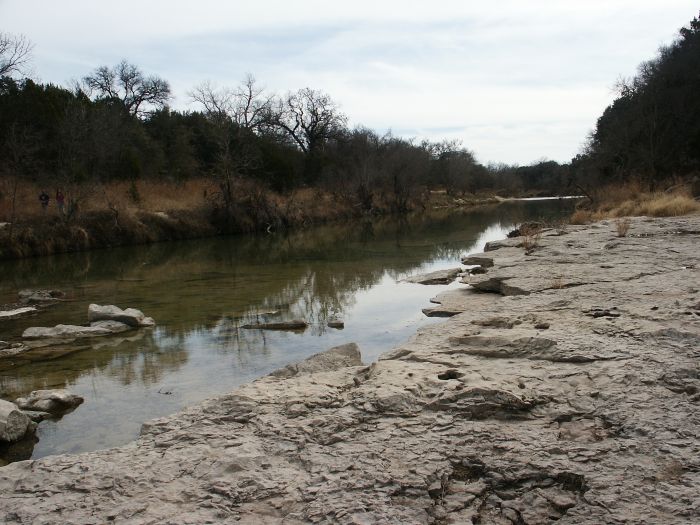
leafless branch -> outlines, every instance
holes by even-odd
[[[23,35],[14,35],[7,33],[0,33],[0,76],[11,76],[15,74],[23,75],[27,73],[27,66],[31,59],[32,52],[34,45]]]

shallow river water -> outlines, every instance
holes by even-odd
[[[86,323],[89,303],[136,307],[155,319],[158,327],[36,352],[0,362],[0,397],[11,400],[40,388],[65,388],[86,398],[84,404],[58,421],[43,421],[37,430],[38,442],[14,453],[13,459],[96,450],[135,440],[144,421],[171,413],[325,349],[348,342],[357,342],[366,363],[409,338],[419,327],[443,320],[424,317],[420,309],[430,306],[429,299],[449,287],[412,284],[400,281],[409,275],[459,266],[459,256],[481,251],[486,241],[504,237],[514,224],[527,220],[556,219],[571,213],[573,201],[546,201],[509,202],[468,212],[435,213],[403,220],[377,219],[321,227],[285,234],[239,236],[123,248],[0,263],[0,304],[15,302],[19,289],[62,289],[67,299],[33,317],[0,323],[0,339],[16,341],[26,327]],[[286,320],[303,318],[311,325],[303,332],[279,332],[243,329],[241,325],[262,320]],[[328,319],[343,319],[345,329],[327,328]]]

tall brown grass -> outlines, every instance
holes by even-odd
[[[277,194],[254,181],[242,179],[234,181],[232,201],[224,202],[215,180],[200,177],[180,183],[156,181],[114,182],[61,188],[67,200],[63,215],[58,208],[55,199],[56,188],[30,183],[19,184],[15,195],[13,181],[0,179],[0,259],[31,256],[123,245],[202,237],[221,234],[276,230],[345,219],[359,213],[346,202],[339,201],[331,193],[318,189],[303,188],[286,194]],[[37,196],[45,189],[51,198],[48,208],[43,210]],[[68,214],[72,202],[77,202],[74,213]]]
[[[117,211],[121,217],[135,216],[142,212],[164,213],[196,211],[212,208],[219,190],[213,179],[199,178],[180,182],[168,182],[143,180],[131,182],[127,181],[93,184],[76,188],[62,188],[67,202],[72,198],[79,200],[80,213]],[[348,215],[347,207],[338,202],[328,193],[316,189],[304,188],[282,195],[265,189],[250,181],[240,181],[234,190],[242,202],[251,207],[251,200],[265,200],[265,205],[273,208],[291,223],[299,223],[338,219]],[[16,221],[20,222],[34,219],[58,217],[59,213],[55,199],[56,188],[24,181],[18,188],[16,199]],[[11,221],[11,208],[10,181],[0,179],[0,222]],[[38,198],[41,190],[47,190],[51,199],[46,213],[41,207]]]
[[[631,182],[624,184],[608,185],[597,190],[592,196],[595,203],[595,208],[580,208],[573,213],[569,221],[573,224],[583,224],[608,218],[617,218],[633,216],[649,216],[654,217],[677,216],[700,212],[700,203],[692,197],[688,188],[682,185],[676,188],[671,192],[651,191],[645,191],[642,185],[637,182]]]
[[[615,221],[616,232],[618,237],[626,237],[629,231],[631,224],[630,218],[624,217],[626,218],[617,218]]]

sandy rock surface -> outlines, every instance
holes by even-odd
[[[494,263],[487,274],[468,277],[479,289],[503,295],[455,291],[438,299],[463,313],[429,327],[370,366],[358,365],[353,349],[316,360],[309,374],[291,370],[261,379],[172,416],[146,423],[138,442],[110,450],[15,463],[0,469],[0,522],[7,523],[346,523],[449,523],[514,524],[567,523],[698,523],[700,519],[700,393],[700,216],[672,219],[633,219],[628,237],[617,238],[612,222],[545,232],[527,255],[513,238],[488,253]]]

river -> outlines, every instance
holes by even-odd
[[[85,452],[124,444],[136,438],[143,421],[172,413],[328,348],[348,342],[357,342],[366,363],[409,338],[418,328],[441,320],[424,316],[420,309],[430,306],[429,299],[445,289],[465,285],[429,286],[400,282],[409,275],[459,266],[459,256],[481,251],[486,241],[504,237],[514,224],[532,220],[556,220],[571,213],[574,202],[565,200],[517,201],[469,211],[438,212],[404,219],[382,218],[279,234],[229,237],[129,247],[0,263],[0,304],[15,302],[20,289],[62,289],[67,299],[33,317],[1,322],[0,339],[16,341],[26,327],[87,323],[87,305],[94,303],[138,308],[157,321],[157,328],[23,354],[18,358],[0,361],[0,397],[11,400],[37,389],[65,388],[86,398],[82,405],[58,421],[43,421],[36,432],[39,440],[11,453],[8,461],[53,454]],[[304,332],[274,332],[240,328],[243,324],[265,320],[285,320],[303,318],[311,325]],[[345,329],[327,328],[329,319],[344,320]]]

